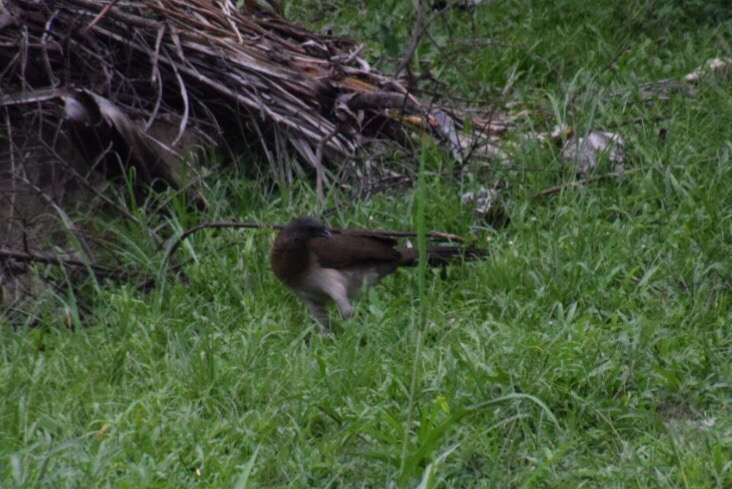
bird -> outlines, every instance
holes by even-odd
[[[329,332],[327,305],[334,302],[342,317],[347,320],[353,315],[353,302],[363,287],[374,284],[400,267],[410,267],[418,264],[419,254],[417,248],[397,247],[398,242],[388,232],[364,230],[332,230],[322,221],[312,216],[302,216],[294,219],[279,231],[270,254],[270,264],[275,276],[288,288],[303,301],[318,322],[322,332]],[[454,246],[438,246],[427,249],[428,264],[432,266],[445,264],[456,258],[475,259],[487,255],[486,251],[470,247]]]

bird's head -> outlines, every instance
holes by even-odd
[[[310,216],[305,216],[303,217],[299,217],[290,222],[283,230],[284,233],[297,240],[305,240],[317,237],[330,237],[331,233],[324,223],[318,219]]]

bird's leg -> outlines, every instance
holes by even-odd
[[[345,274],[338,270],[316,267],[309,280],[309,286],[311,290],[317,290],[318,294],[308,295],[313,293],[305,292],[298,292],[305,299],[317,298],[314,302],[324,306],[325,302],[320,300],[322,296],[326,296],[334,301],[344,319],[351,318],[353,311],[353,307],[350,302],[348,287],[349,279]],[[318,318],[316,310],[311,307],[311,310]]]
[[[318,322],[320,327],[321,333],[327,333],[330,331],[329,326],[329,321],[328,314],[326,309],[325,304],[308,299],[304,298],[305,303],[312,314]]]
[[[338,298],[334,297],[334,300],[343,318],[347,320],[352,316],[353,312],[353,307],[346,296],[339,296]]]
[[[349,319],[353,313],[353,307],[350,302],[347,286],[347,278],[340,273],[336,272],[326,281],[324,290],[329,297],[334,301],[341,314],[344,319]]]

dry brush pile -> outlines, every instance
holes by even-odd
[[[62,266],[70,274],[129,278],[105,263],[98,240],[73,218],[81,212],[110,211],[125,219],[135,220],[112,196],[121,183],[132,181],[139,195],[169,187],[190,193],[200,206],[207,203],[195,189],[205,178],[194,163],[204,148],[214,147],[229,161],[241,161],[240,154],[254,155],[246,163],[263,162],[275,180],[286,181],[293,178],[293,165],[302,164],[315,178],[319,194],[332,183],[357,182],[369,186],[381,176],[394,179],[394,171],[379,173],[379,154],[398,152],[414,156],[413,133],[429,134],[460,162],[478,154],[489,133],[505,129],[489,117],[472,117],[473,134],[466,138],[462,130],[462,113],[420,101],[402,80],[373,71],[362,55],[363,46],[345,39],[307,30],[282,18],[275,10],[263,10],[253,1],[238,10],[231,0],[157,0],[153,1],[81,0],[0,0],[0,219],[0,279],[6,306],[27,296],[30,282],[23,282],[30,263]],[[160,246],[167,237],[150,231],[151,238]]]

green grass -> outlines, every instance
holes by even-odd
[[[265,230],[205,231],[193,235],[177,252],[187,280],[169,274],[147,293],[102,282],[91,306],[94,323],[65,329],[65,310],[77,321],[76,297],[60,294],[39,304],[34,327],[3,325],[0,364],[0,488],[39,487],[179,488],[184,487],[410,487],[471,487],[732,488],[732,163],[730,79],[713,79],[699,85],[692,96],[673,93],[669,100],[639,101],[637,84],[683,75],[713,56],[729,56],[732,22],[720,2],[642,2],[594,7],[570,0],[562,2],[493,2],[472,12],[449,11],[436,20],[431,32],[453,54],[447,59],[429,42],[417,54],[464,96],[516,102],[531,109],[518,132],[547,129],[562,121],[580,131],[619,123],[628,145],[626,167],[641,169],[623,178],[599,181],[538,199],[538,191],[571,179],[554,148],[513,138],[511,164],[454,180],[450,161],[433,149],[425,148],[421,191],[382,194],[361,203],[335,193],[326,207],[338,204],[331,225],[415,229],[419,226],[470,235],[493,252],[488,260],[425,272],[421,288],[419,269],[401,271],[362,295],[353,320],[338,323],[334,337],[312,334],[317,328],[303,306],[279,285],[266,264],[273,233]],[[207,197],[213,204],[204,216],[192,214],[179,199],[167,219],[145,214],[145,206],[135,211],[145,223],[181,230],[204,220],[231,219],[283,222],[298,214],[320,212],[313,191],[303,184],[274,191],[264,183],[232,175],[211,184]],[[367,43],[374,62],[400,55],[409,33],[410,2],[337,2],[320,21]],[[496,231],[458,202],[461,194],[497,177],[506,180],[505,205],[512,224]],[[163,256],[139,229],[116,223],[108,232],[120,240],[121,260],[154,274],[160,273]],[[289,13],[307,20],[319,2],[285,3]],[[458,40],[481,37],[497,41],[487,47],[462,49]],[[668,131],[665,144],[657,137],[661,127]]]

